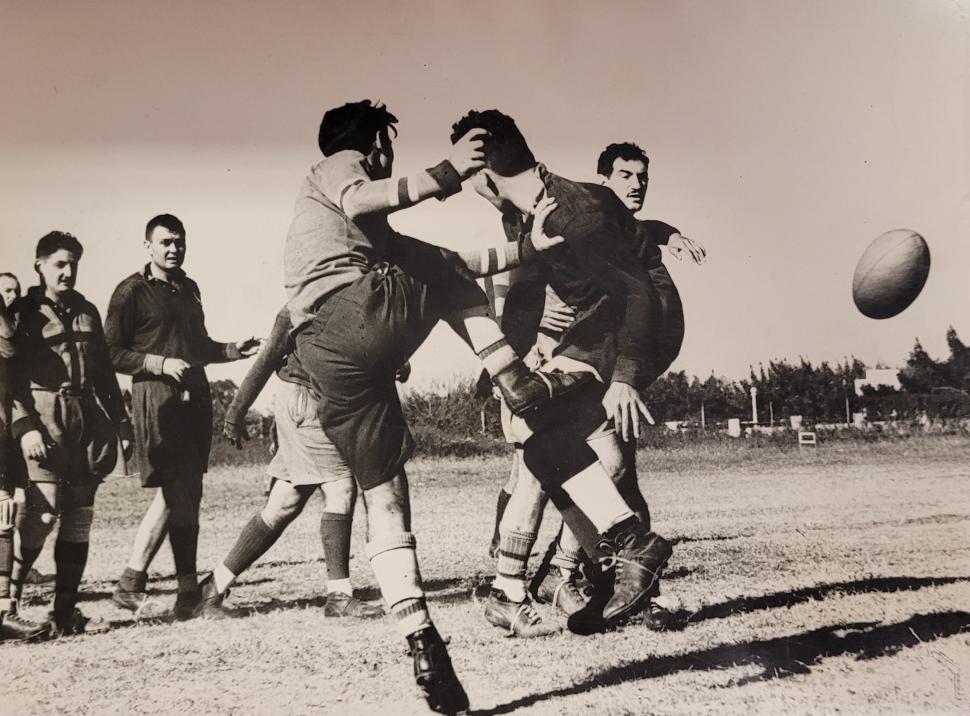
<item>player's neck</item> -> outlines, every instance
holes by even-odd
[[[178,269],[168,270],[159,266],[154,262],[150,262],[149,269],[153,277],[159,280],[172,283]]]
[[[510,202],[525,216],[530,216],[545,190],[544,184],[535,169],[531,169],[511,177],[503,179],[505,198]]]

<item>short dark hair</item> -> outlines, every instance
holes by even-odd
[[[152,233],[155,228],[160,227],[167,229],[183,238],[186,237],[185,227],[179,218],[171,214],[166,213],[154,217],[147,222],[145,233],[145,238],[150,239]]]
[[[59,231],[52,231],[41,238],[36,245],[35,259],[45,258],[55,253],[60,250],[67,250],[74,254],[79,261],[83,253],[83,247],[77,238],[70,233]]]
[[[382,103],[373,104],[370,100],[348,103],[328,111],[323,115],[318,132],[318,146],[326,157],[343,150],[354,150],[365,154],[369,152],[378,132],[391,130],[398,120]]]
[[[453,144],[471,130],[480,128],[488,131],[488,136],[484,137],[485,166],[500,176],[513,176],[536,166],[537,162],[525,139],[512,118],[497,110],[491,109],[482,111],[471,110],[453,125],[451,139]]]
[[[642,148],[631,142],[625,142],[621,143],[613,143],[607,146],[605,150],[600,154],[597,164],[597,173],[608,178],[612,173],[614,164],[617,159],[621,159],[631,161],[642,161],[645,166],[649,166],[649,158]]]
[[[19,284],[20,284],[19,278],[11,272],[0,272],[0,278],[11,278]]]

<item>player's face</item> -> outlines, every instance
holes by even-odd
[[[5,306],[9,307],[13,301],[20,297],[21,293],[21,288],[19,282],[15,278],[8,276],[4,276],[0,278],[0,294]]]
[[[72,290],[76,284],[78,269],[78,259],[74,253],[66,249],[61,249],[48,256],[37,259],[36,264],[37,269],[48,292],[57,296],[61,296]]]
[[[643,206],[648,183],[648,168],[643,161],[618,158],[614,162],[610,176],[603,183],[614,192],[631,212],[638,212]]]
[[[501,211],[505,210],[507,203],[500,195],[498,188],[492,175],[487,169],[483,169],[474,173],[468,180],[477,193],[488,200],[494,206]]]
[[[184,262],[186,251],[186,241],[183,236],[167,228],[159,226],[154,228],[145,243],[151,262],[164,271],[168,271],[180,268]]]

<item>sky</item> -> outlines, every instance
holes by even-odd
[[[266,335],[282,302],[282,250],[296,192],[309,167],[319,159],[315,135],[323,110],[351,101],[380,98],[399,119],[395,175],[431,166],[447,155],[450,125],[469,109],[499,108],[515,118],[538,158],[556,174],[594,182],[597,155],[610,141],[637,141],[651,156],[651,181],[643,216],[664,219],[707,247],[709,260],[701,267],[666,259],[685,303],[687,334],[674,368],[698,375],[746,376],[749,365],[780,358],[839,361],[853,355],[870,364],[902,365],[917,337],[933,356],[946,356],[945,332],[951,324],[970,343],[970,2],[910,0],[708,0],[676,2],[335,2],[0,2],[0,267],[33,284],[33,251],[38,238],[52,229],[71,231],[86,245],[78,288],[105,311],[113,286],[144,264],[143,226],[155,213],[175,212],[188,226],[187,272],[200,283],[210,333],[221,341]],[[929,243],[933,264],[922,296],[898,318],[867,320],[852,306],[851,278],[859,254],[879,234],[898,227],[919,231]],[[428,202],[392,217],[398,230],[452,248],[503,243],[498,214],[468,188],[446,202]],[[413,360],[413,385],[426,389],[474,372],[478,361],[446,328],[439,327]],[[247,362],[211,367],[210,378],[242,379]]]

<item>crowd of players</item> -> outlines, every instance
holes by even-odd
[[[440,320],[447,322],[482,361],[484,387],[502,400],[503,426],[515,453],[510,480],[499,494],[492,551],[497,567],[484,610],[487,621],[516,637],[539,637],[559,631],[532,606],[535,598],[563,610],[574,633],[597,631],[643,612],[646,625],[661,629],[669,615],[653,600],[672,546],[655,532],[636,476],[635,447],[641,419],[653,421],[640,395],[678,355],[684,331],[683,308],[658,246],[701,263],[705,250],[664,222],[636,220],[647,190],[648,157],[633,143],[609,145],[597,162],[602,184],[578,183],[553,174],[537,161],[512,118],[496,110],[470,112],[454,123],[448,159],[412,175],[391,178],[396,119],[385,107],[364,101],[336,107],[323,115],[317,141],[324,158],[312,167],[299,192],[284,251],[286,301],[262,346],[253,338],[222,344],[207,335],[199,287],[183,271],[187,231],[170,213],[153,217],[146,226],[147,265],[117,285],[104,318],[75,288],[83,247],[72,234],[54,231],[38,241],[35,264],[40,283],[23,294],[13,274],[1,274],[2,481],[0,485],[0,623],[3,639],[38,639],[101,631],[109,626],[77,609],[98,485],[117,463],[119,448],[154,494],[112,598],[118,606],[148,617],[159,613],[146,583],[149,565],[166,537],[172,550],[178,584],[175,619],[229,617],[224,601],[234,581],[270,548],[318,490],[325,500],[320,530],[327,566],[326,616],[368,618],[391,614],[413,657],[415,680],[432,710],[458,714],[469,704],[425,601],[411,520],[405,465],[414,448],[394,383],[407,379],[410,357]],[[279,447],[267,470],[272,479],[264,508],[247,521],[226,557],[200,580],[196,561],[201,497],[212,437],[212,405],[204,365],[250,357],[259,353],[226,414],[225,435],[237,445],[246,438],[245,414],[274,371],[280,379],[274,410]],[[431,198],[443,200],[467,183],[499,210],[508,242],[503,247],[450,252],[396,233],[387,215]],[[32,622],[18,611],[24,584],[49,535],[55,530],[55,589],[49,618]],[[354,596],[349,577],[351,523],[358,492],[367,511],[367,553],[383,597],[383,607]],[[525,577],[544,508],[550,499],[562,515],[564,525],[530,585]],[[132,375],[130,414],[114,374]]]

